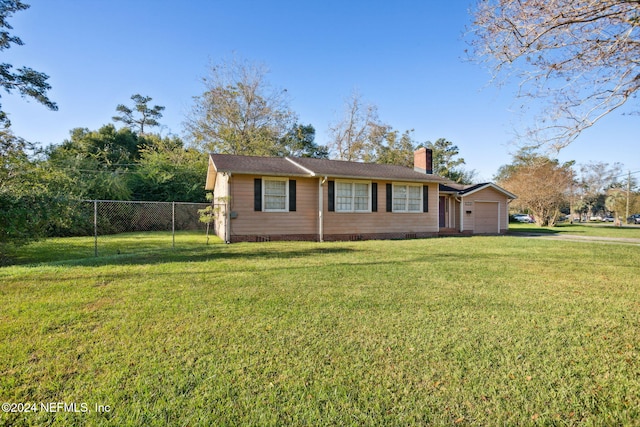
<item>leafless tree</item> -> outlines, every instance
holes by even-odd
[[[581,174],[580,185],[586,196],[593,197],[605,194],[609,188],[617,186],[622,176],[623,165],[618,162],[611,165],[603,162],[590,162],[581,166],[580,169]]]
[[[296,115],[290,110],[286,91],[272,88],[266,80],[267,69],[264,65],[256,64],[234,58],[210,66],[209,75],[202,79],[205,89],[203,94],[194,98],[194,105],[185,122],[185,129],[191,140],[199,147],[212,152],[249,155],[274,155],[280,152],[279,143],[296,121]]]
[[[377,132],[382,127],[378,122],[378,117],[377,106],[370,104],[365,104],[361,96],[358,92],[354,92],[351,96],[345,103],[344,115],[337,123],[330,125],[329,132],[331,139],[329,146],[330,152],[333,157],[340,160],[355,161],[361,161],[367,158],[368,146],[369,140],[372,132]]]
[[[471,38],[474,57],[488,64],[496,79],[515,76],[520,83],[519,97],[547,100],[549,105],[542,108],[536,124],[526,134],[537,145],[560,149],[570,144],[583,130],[592,126],[605,116],[633,99],[640,85],[640,0],[479,0],[475,9]]]

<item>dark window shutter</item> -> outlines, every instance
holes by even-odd
[[[296,211],[296,181],[294,180],[289,180],[289,211]]]
[[[371,208],[372,212],[377,212],[378,197],[377,188],[377,183],[372,183],[371,186],[371,196],[372,194],[371,203]]]
[[[262,211],[262,179],[260,178],[255,178],[254,181],[254,211]]]
[[[386,211],[388,212],[392,212],[393,203],[392,194],[392,184],[386,184]]]
[[[328,211],[331,212],[335,211],[335,182],[333,181],[328,181]]]
[[[428,186],[423,186],[423,212],[427,212],[429,211],[428,204]]]

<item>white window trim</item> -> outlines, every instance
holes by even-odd
[[[372,181],[348,180],[335,180],[335,212],[340,213],[371,213],[372,193]],[[339,208],[338,197],[338,184],[352,184],[351,209],[347,210],[341,209]],[[355,184],[366,184],[368,189],[367,210],[355,210]]]
[[[414,184],[398,182],[392,182],[392,213],[411,213],[409,214],[422,213],[423,211],[423,184]],[[396,186],[402,186],[407,187],[407,192],[405,200],[405,209],[401,210],[396,209],[395,204],[395,197],[396,193],[395,190]],[[419,188],[419,192],[420,200],[419,205],[417,210],[409,210],[409,194],[408,187],[415,187]]]
[[[289,212],[289,178],[273,177],[262,177],[262,212]],[[285,209],[268,209],[266,201],[266,181],[281,181],[285,182]]]

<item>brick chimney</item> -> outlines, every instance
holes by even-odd
[[[433,173],[433,169],[432,150],[424,147],[420,147],[417,151],[414,152],[414,170],[422,173],[431,174]]]

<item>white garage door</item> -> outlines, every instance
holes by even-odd
[[[479,202],[475,201],[475,208],[476,212],[475,219],[475,227],[474,232],[479,234],[492,233],[499,233],[499,202]]]

